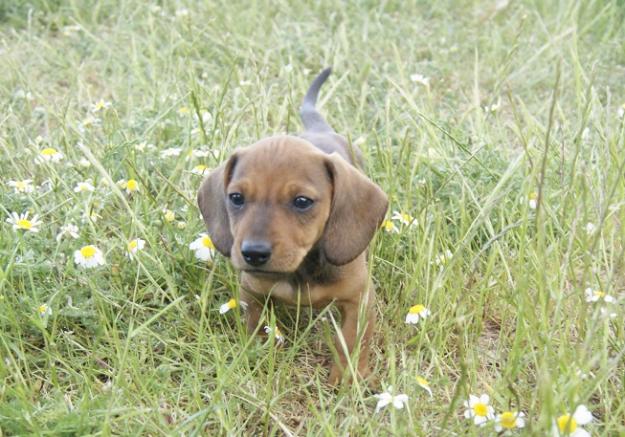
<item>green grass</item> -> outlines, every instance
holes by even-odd
[[[491,2],[314,2],[201,2],[163,0],[157,9],[138,0],[0,2],[0,379],[0,434],[103,435],[494,435],[492,424],[481,430],[463,417],[463,401],[471,394],[488,393],[496,410],[521,410],[528,416],[523,435],[547,435],[555,418],[583,403],[593,412],[594,422],[584,427],[594,435],[625,435],[625,278],[624,123],[617,111],[625,102],[625,7],[622,1],[517,1],[497,10]],[[369,175],[390,195],[392,210],[413,214],[419,224],[397,234],[380,231],[372,246],[371,263],[379,298],[374,366],[381,383],[409,396],[407,410],[385,409],[374,415],[375,393],[360,385],[333,390],[325,384],[335,312],[266,308],[265,324],[278,323],[287,338],[286,348],[247,336],[238,309],[221,316],[217,308],[237,292],[237,274],[222,256],[209,266],[196,260],[187,246],[204,230],[194,199],[201,177],[189,172],[198,163],[214,167],[234,149],[268,135],[299,130],[297,107],[310,81],[326,65],[335,70],[322,92],[322,111],[334,127],[360,144],[367,158]],[[107,265],[88,271],[75,266],[73,251],[92,243],[104,251]],[[15,232],[5,220],[12,211],[40,214],[40,233]],[[602,304],[585,302],[585,288],[603,289],[617,299],[612,320],[601,315]],[[425,303],[432,316],[415,326],[403,323],[409,306]],[[57,164],[35,165],[33,161],[44,146],[60,150],[65,158]],[[134,261],[123,256],[129,238],[146,239],[146,247]],[[35,192],[16,195],[8,181],[32,178]],[[113,183],[130,177],[139,181],[140,192],[129,196]],[[61,225],[78,224],[80,238],[55,240]],[[93,193],[74,193],[75,183],[90,179],[97,188]],[[430,380],[433,398],[415,384],[417,374]],[[183,149],[179,157],[161,158],[160,151],[174,146]],[[102,98],[112,105],[94,114],[90,106]],[[212,150],[209,157],[186,159],[191,150]],[[430,78],[429,87],[410,80],[415,72]],[[537,210],[528,207],[528,195],[541,193]],[[448,249],[453,255],[440,267],[434,260]],[[176,212],[176,223],[165,222],[163,208]],[[41,318],[36,309],[45,302],[53,314]],[[155,150],[137,151],[140,143],[155,144]],[[97,222],[83,218],[97,212]]]

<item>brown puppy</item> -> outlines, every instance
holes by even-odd
[[[369,375],[368,359],[370,342],[375,323],[374,301],[375,294],[368,277],[366,262],[366,248],[383,219],[387,209],[387,195],[353,165],[361,160],[359,151],[349,149],[347,141],[334,132],[315,108],[319,89],[330,73],[327,68],[315,79],[306,96],[300,112],[306,130],[298,136],[281,135],[264,139],[248,147],[237,149],[228,160],[212,172],[203,182],[198,194],[198,203],[210,235],[218,251],[231,258],[233,265],[241,271],[241,300],[247,304],[246,316],[249,332],[256,331],[264,301],[269,298],[292,305],[303,304],[319,308],[336,301],[342,316],[342,334],[349,354],[357,346],[359,313],[361,302],[366,315],[364,326],[359,327],[362,337],[357,371],[362,378]],[[340,382],[348,361],[338,337],[336,345],[340,359],[331,369],[329,380],[333,385]]]

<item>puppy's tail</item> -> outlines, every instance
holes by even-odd
[[[326,68],[314,79],[304,98],[300,111],[300,115],[306,131],[327,132],[332,132],[334,131],[328,124],[321,114],[316,110],[315,106],[320,89],[323,84],[331,73],[331,68]]]

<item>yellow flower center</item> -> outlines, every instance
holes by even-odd
[[[418,304],[413,306],[409,309],[409,313],[412,314],[419,314],[425,310],[425,306],[421,304]]]
[[[19,229],[27,230],[31,230],[32,226],[32,222],[30,220],[24,219],[19,219],[16,224]]]
[[[138,185],[137,181],[133,179],[129,179],[126,184],[126,189],[130,190],[128,191],[133,191],[137,190],[138,186]]]
[[[178,108],[178,113],[182,115],[183,114],[188,114],[190,111],[191,110],[187,107],[183,107],[185,106]]]
[[[167,222],[171,222],[175,220],[175,214],[174,212],[170,210],[166,210],[164,215]]]
[[[473,406],[473,410],[476,416],[485,417],[486,417],[488,413],[488,409],[487,404],[483,403],[477,403]]]
[[[236,308],[237,304],[237,301],[233,298],[227,302],[227,307],[231,309],[232,309]]]
[[[15,184],[15,188],[19,191],[24,191],[27,187],[27,185],[25,181],[16,181]]]
[[[425,379],[419,376],[417,376],[416,379],[417,382],[420,386],[429,387],[429,382]]]
[[[138,244],[136,240],[133,240],[128,243],[128,248],[130,251],[135,250],[138,246]]]
[[[383,226],[385,230],[390,232],[391,231],[394,229],[394,225],[392,221],[390,220],[386,220],[383,222]]]
[[[598,290],[593,292],[593,295],[598,298],[604,298],[606,295],[606,293],[602,291]]]
[[[559,429],[561,433],[565,433],[569,434],[575,431],[577,427],[577,424],[574,418],[569,415],[561,415],[557,420],[557,424]]]
[[[41,153],[42,155],[47,156],[52,156],[57,154],[58,152],[53,148],[46,148],[41,151]]]
[[[503,428],[511,429],[516,427],[516,424],[517,414],[509,411],[505,411],[507,412],[503,412],[500,416],[500,423]]]
[[[39,314],[43,314],[42,315],[46,313],[48,309],[47,305],[43,304],[39,306],[38,309]]]
[[[202,245],[207,248],[212,249],[214,249],[215,248],[213,243],[209,236],[204,236],[202,239]]]
[[[80,252],[83,257],[83,258],[88,259],[92,258],[95,254],[96,253],[96,249],[93,245],[88,245],[80,249]]]
[[[411,222],[413,219],[414,218],[405,213],[401,213],[401,216],[403,220],[407,222]]]
[[[531,200],[537,200],[538,198],[538,193],[534,192],[532,192],[528,195],[528,199]]]
[[[208,167],[205,165],[204,165],[201,164],[194,167],[195,171],[200,172],[204,172]]]

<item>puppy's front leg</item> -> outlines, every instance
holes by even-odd
[[[363,322],[365,325],[360,347],[357,369],[358,377],[365,379],[370,375],[369,360],[370,349],[372,336],[375,328],[376,318],[374,307],[375,297],[375,293],[372,287],[369,287],[368,293],[362,293],[361,298],[366,298],[365,316]],[[358,326],[360,301],[353,302],[350,301],[338,303],[342,318],[342,324],[341,331],[349,354],[351,355],[356,345],[358,338]],[[339,357],[339,361],[333,365],[329,378],[329,383],[333,385],[338,384],[347,370],[347,362],[348,358],[345,354],[344,348],[338,335],[335,342]]]
[[[252,296],[241,288],[240,293],[240,297],[241,301],[245,304],[245,313],[247,329],[248,334],[253,334],[257,328],[261,315],[262,311],[262,307],[258,301]],[[259,333],[262,334],[263,330]]]

